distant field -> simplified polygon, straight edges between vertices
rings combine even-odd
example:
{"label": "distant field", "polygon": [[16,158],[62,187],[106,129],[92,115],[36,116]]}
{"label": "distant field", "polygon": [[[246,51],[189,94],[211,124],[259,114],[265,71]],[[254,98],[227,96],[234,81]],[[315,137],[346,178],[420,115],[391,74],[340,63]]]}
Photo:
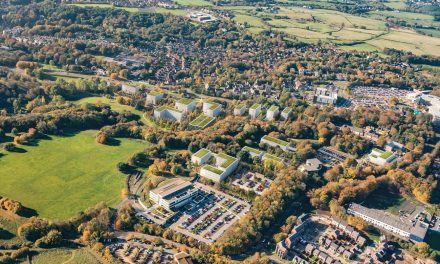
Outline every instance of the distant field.
{"label": "distant field", "polygon": [[212,3],[208,1],[202,0],[175,0],[173,1],[181,5],[192,6],[212,6]]}
{"label": "distant field", "polygon": [[[90,253],[85,249],[72,250],[70,249],[51,249],[53,250],[48,250],[41,252],[37,255],[33,257],[32,262],[34,264],[60,263],[77,264],[81,264],[85,263],[90,264],[97,264],[101,263],[95,256]],[[27,263],[29,262],[24,262]]]}
{"label": "distant field", "polygon": [[[385,48],[394,48],[419,54],[438,55],[440,51],[439,39],[434,37],[440,36],[439,32],[435,30],[425,30],[426,34],[431,34],[433,37],[423,35],[411,30],[387,28],[386,23],[386,17],[392,17],[409,21],[413,24],[432,25],[436,26],[440,24],[433,21],[433,16],[422,14],[406,12],[382,11],[374,11],[369,13],[364,17],[352,15],[332,10],[322,9],[310,9],[301,7],[300,5],[317,4],[324,8],[330,4],[324,1],[294,1],[284,0],[295,6],[282,6],[277,14],[265,11],[257,11],[256,7],[244,6],[225,6],[220,8],[231,10],[235,15],[233,20],[239,23],[247,25],[250,33],[257,34],[264,30],[272,29],[286,33],[290,39],[297,39],[309,43],[317,43],[318,41],[331,42],[346,50],[371,51],[381,51]],[[404,5],[404,1],[390,0],[387,4],[398,6]]]}
{"label": "distant field", "polygon": [[120,194],[124,181],[123,175],[118,171],[116,166],[118,162],[125,161],[133,154],[145,148],[145,144],[138,141],[124,139],[120,139],[120,146],[106,146],[95,143],[95,131],[90,130],[64,137],[55,136],[48,140],[41,140],[37,146],[27,146],[21,147],[26,153],[6,153],[0,160],[0,175],[1,189],[0,194],[22,202],[27,207],[34,209],[43,217],[51,219],[64,219],[72,216],[79,212],[104,200],[111,205],[115,205],[120,199]]}

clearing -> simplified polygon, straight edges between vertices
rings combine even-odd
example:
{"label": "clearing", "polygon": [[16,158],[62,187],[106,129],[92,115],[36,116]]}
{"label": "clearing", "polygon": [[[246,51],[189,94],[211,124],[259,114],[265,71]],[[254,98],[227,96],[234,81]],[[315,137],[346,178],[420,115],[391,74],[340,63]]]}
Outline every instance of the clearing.
{"label": "clearing", "polygon": [[108,146],[97,144],[95,140],[96,130],[89,130],[67,136],[54,136],[49,140],[40,140],[37,146],[20,146],[24,153],[6,153],[0,160],[0,181],[2,185],[0,194],[20,202],[25,206],[36,210],[40,216],[51,219],[66,219],[87,208],[93,206],[102,201],[106,202],[110,205],[115,205],[120,199],[120,194],[124,184],[124,176],[117,169],[117,163],[126,161],[133,154],[144,149],[147,145],[140,141],[125,139],[119,139],[120,146]]}

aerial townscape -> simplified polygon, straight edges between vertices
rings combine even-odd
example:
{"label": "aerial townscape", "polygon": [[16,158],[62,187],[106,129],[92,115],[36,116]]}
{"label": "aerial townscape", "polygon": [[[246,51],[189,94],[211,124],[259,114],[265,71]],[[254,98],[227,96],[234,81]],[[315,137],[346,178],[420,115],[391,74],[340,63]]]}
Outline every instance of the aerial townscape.
{"label": "aerial townscape", "polygon": [[270,264],[440,264],[440,2],[436,0],[0,0],[0,264],[154,264]]}

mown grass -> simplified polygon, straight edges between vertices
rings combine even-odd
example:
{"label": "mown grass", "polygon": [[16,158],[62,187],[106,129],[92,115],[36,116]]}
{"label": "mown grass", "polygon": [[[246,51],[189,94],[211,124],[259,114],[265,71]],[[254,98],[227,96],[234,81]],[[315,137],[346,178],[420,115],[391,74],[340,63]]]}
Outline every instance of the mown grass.
{"label": "mown grass", "polygon": [[[102,263],[95,256],[90,253],[85,249],[72,250],[70,249],[53,249],[49,250],[45,250],[40,252],[32,258],[32,263],[35,264],[63,263],[76,264],[85,264],[83,263],[92,264],[97,264]],[[27,263],[29,262],[24,262]]]}
{"label": "mown grass", "polygon": [[133,154],[145,148],[145,143],[126,139],[119,140],[120,146],[108,146],[97,144],[95,140],[96,131],[90,130],[62,137],[54,136],[49,140],[40,140],[37,146],[20,146],[26,153],[6,153],[0,160],[0,179],[1,185],[0,194],[23,203],[24,206],[34,209],[40,216],[51,219],[65,219],[102,201],[106,202],[111,205],[115,205],[120,199],[120,192],[124,185],[124,177],[117,169],[117,163],[125,161]]}

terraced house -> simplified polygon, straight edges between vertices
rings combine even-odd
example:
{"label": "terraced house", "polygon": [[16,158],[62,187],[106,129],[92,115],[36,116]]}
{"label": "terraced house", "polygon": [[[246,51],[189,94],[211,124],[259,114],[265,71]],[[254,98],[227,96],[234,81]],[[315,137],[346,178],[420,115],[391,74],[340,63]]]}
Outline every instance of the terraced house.
{"label": "terraced house", "polygon": [[203,177],[210,179],[215,182],[219,182],[223,180],[227,177],[238,167],[239,161],[238,159],[228,155],[224,153],[221,153],[214,156],[215,158],[215,164],[213,165],[207,164],[202,167],[199,174]]}

